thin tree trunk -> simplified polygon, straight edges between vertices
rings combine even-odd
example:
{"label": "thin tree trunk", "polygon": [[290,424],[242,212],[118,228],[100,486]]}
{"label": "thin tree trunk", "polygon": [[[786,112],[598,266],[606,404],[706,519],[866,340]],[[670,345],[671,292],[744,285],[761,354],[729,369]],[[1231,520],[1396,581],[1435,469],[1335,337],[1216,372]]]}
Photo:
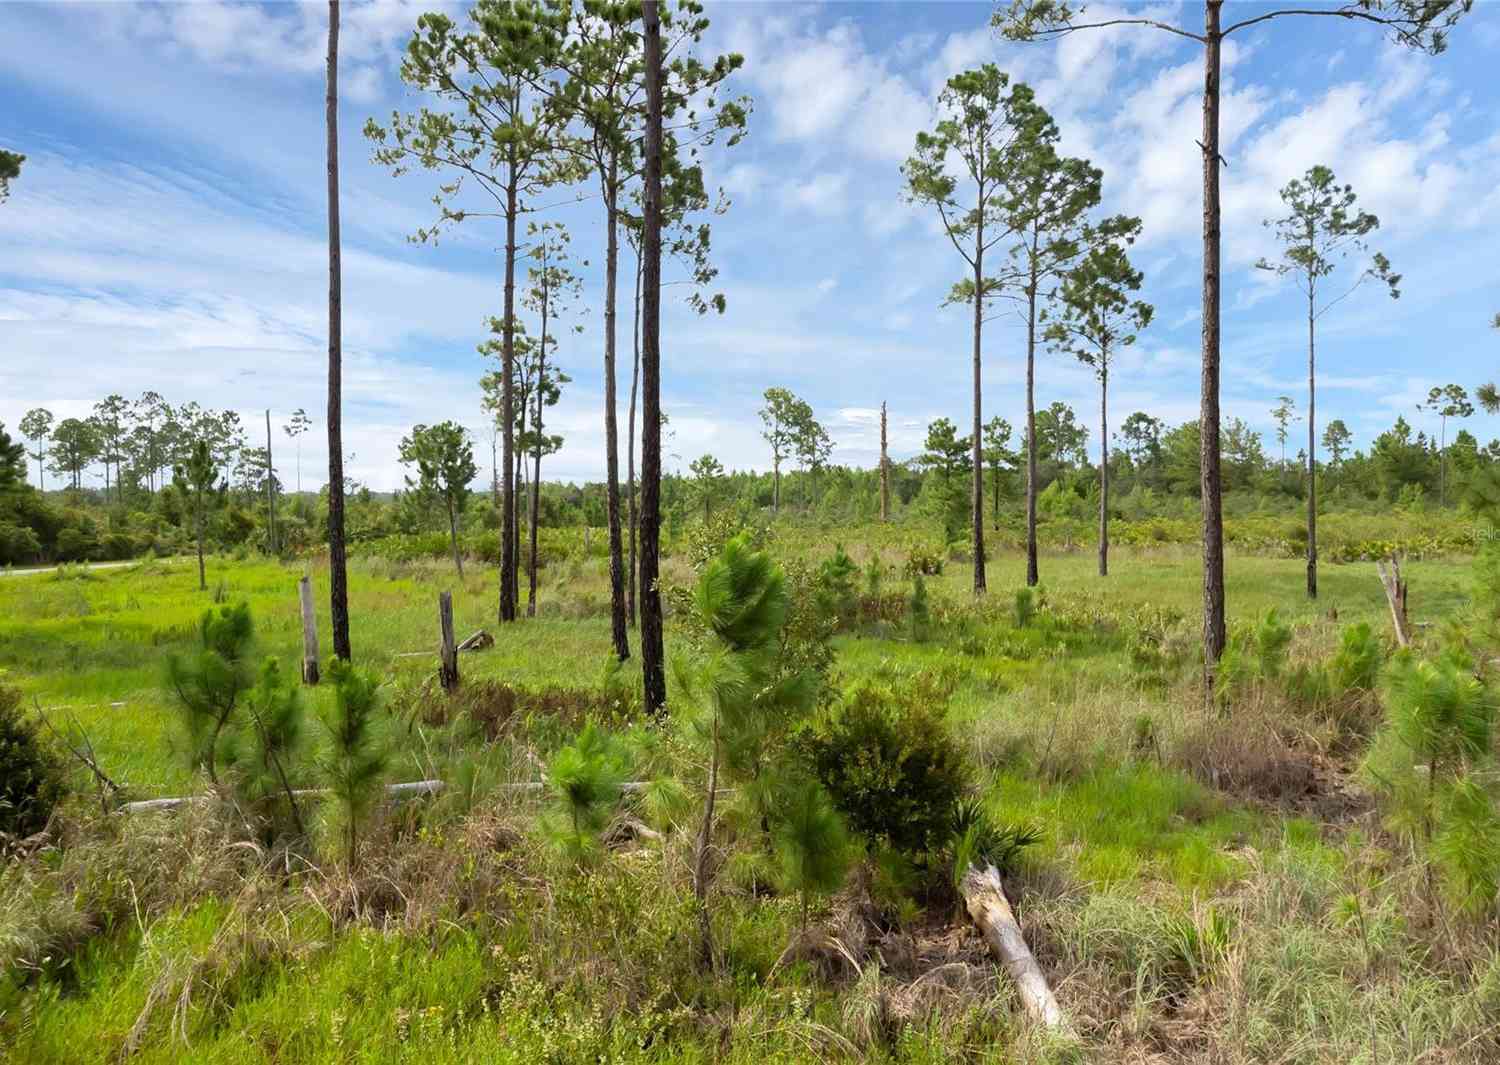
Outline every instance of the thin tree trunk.
{"label": "thin tree trunk", "polygon": [[268,408],[265,413],[267,440],[267,485],[268,507],[268,541],[270,552],[273,556],[277,554],[276,518],[275,507],[275,484],[270,413]]}
{"label": "thin tree trunk", "polygon": [[780,493],[780,456],[773,452],[773,516],[779,515]]}
{"label": "thin tree trunk", "polygon": [[709,880],[709,854],[717,792],[719,761],[719,719],[716,711],[712,729],[712,752],[703,819],[695,845],[693,884],[699,911],[702,959],[706,964],[712,960],[713,947],[711,922],[707,904]]}
{"label": "thin tree trunk", "polygon": [[641,361],[643,412],[640,556],[641,639],[644,704],[648,713],[665,714],[667,695],[664,663],[663,618],[658,576],[661,464],[661,355],[660,330],[662,190],[662,52],[659,13],[656,3],[643,4],[643,42],[647,104],[644,170]]}
{"label": "thin tree trunk", "polygon": [[613,649],[618,660],[623,661],[630,657],[626,618],[624,560],[621,524],[616,402],[616,315],[618,253],[617,178],[618,159],[611,155],[605,180],[607,239],[606,263],[604,384],[606,467],[606,494],[611,594],[611,622]]}
{"label": "thin tree trunk", "polygon": [[450,500],[447,505],[448,518],[450,527],[450,545],[458,576],[461,582],[464,576],[462,558],[457,538],[456,516],[452,502]]}
{"label": "thin tree trunk", "polygon": [[196,518],[196,535],[197,559],[200,583],[200,591],[206,591],[206,575],[204,557],[204,524],[202,512],[201,493]]}
{"label": "thin tree trunk", "polygon": [[971,483],[971,549],[973,553],[973,595],[984,595],[986,588],[983,508],[982,401],[982,330],[983,314],[982,293],[983,271],[983,214],[981,210],[977,233],[974,265],[975,283],[972,331],[972,460]]}
{"label": "thin tree trunk", "polygon": [[514,422],[515,319],[514,314],[517,206],[516,199],[516,164],[512,154],[506,193],[506,234],[504,300],[504,324],[502,354],[502,449],[501,520],[502,526],[499,619],[501,623],[514,621],[516,616],[517,583],[515,566],[517,537],[514,466],[515,459]]}
{"label": "thin tree trunk", "polygon": [[541,339],[539,344],[534,387],[535,399],[533,462],[528,520],[528,534],[529,544],[527,617],[536,616],[538,542],[540,471],[543,442],[543,419],[546,346],[548,341],[550,302],[550,284],[547,265],[544,260],[541,309]]}
{"label": "thin tree trunk", "polygon": [[637,624],[637,546],[638,524],[635,459],[637,398],[641,365],[641,295],[643,258],[638,254],[635,278],[633,331],[633,366],[628,418],[627,460],[628,539],[629,548],[627,596],[627,616],[630,626]]}
{"label": "thin tree trunk", "polygon": [[1028,294],[1026,390],[1027,446],[1026,522],[1027,530],[1027,587],[1035,587],[1039,582],[1037,527],[1037,451],[1034,389],[1036,332],[1036,302],[1038,282],[1034,252]]}
{"label": "thin tree trunk", "polygon": [[1315,320],[1313,295],[1310,287],[1308,314],[1308,342],[1309,346],[1308,363],[1308,428],[1307,565],[1307,594],[1310,599],[1316,599],[1318,594],[1317,579],[1317,501],[1315,447]]}
{"label": "thin tree trunk", "polygon": [[337,66],[339,23],[339,0],[330,0],[326,100],[329,265],[329,349],[327,419],[329,459],[329,514],[328,519],[332,645],[334,656],[349,662],[352,655],[350,643],[344,511],[344,483],[341,428],[341,253],[337,124]]}
{"label": "thin tree trunk", "polygon": [[1206,0],[1205,87],[1203,101],[1203,265],[1201,393],[1200,400],[1200,468],[1203,526],[1204,664],[1205,698],[1211,698],[1215,671],[1225,645],[1224,560],[1220,450],[1220,203],[1219,186],[1220,20],[1222,0]]}
{"label": "thin tree trunk", "polygon": [[1101,356],[1100,371],[1101,393],[1100,413],[1101,421],[1101,450],[1098,571],[1101,577],[1108,576],[1108,550],[1109,446],[1107,406],[1108,370],[1108,355],[1105,351]]}
{"label": "thin tree trunk", "polygon": [[880,430],[880,512],[882,521],[888,521],[890,517],[890,498],[889,463],[887,442],[887,407],[886,402],[882,400]]}

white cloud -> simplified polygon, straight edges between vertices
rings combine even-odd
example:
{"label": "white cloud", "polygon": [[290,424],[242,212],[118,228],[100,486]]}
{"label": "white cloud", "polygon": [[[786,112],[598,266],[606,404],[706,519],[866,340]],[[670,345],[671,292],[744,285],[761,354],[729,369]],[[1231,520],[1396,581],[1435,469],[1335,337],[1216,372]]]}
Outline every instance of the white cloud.
{"label": "white cloud", "polygon": [[830,216],[843,213],[848,207],[849,174],[844,172],[822,172],[806,180],[786,184],[782,196],[784,205],[792,209],[805,210],[819,215]]}

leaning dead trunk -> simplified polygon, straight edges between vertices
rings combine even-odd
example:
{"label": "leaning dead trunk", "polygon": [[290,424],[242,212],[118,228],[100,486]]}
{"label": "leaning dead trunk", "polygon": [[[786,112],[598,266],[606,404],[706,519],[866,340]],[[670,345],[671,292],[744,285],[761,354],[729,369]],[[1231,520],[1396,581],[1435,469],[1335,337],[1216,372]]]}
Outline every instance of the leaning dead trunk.
{"label": "leaning dead trunk", "polygon": [[961,890],[968,913],[982,934],[990,950],[1012,979],[1027,1014],[1050,1030],[1065,1033],[1070,1031],[1068,1023],[1041,969],[1028,947],[994,866],[988,865],[983,868],[971,866],[962,880]]}
{"label": "leaning dead trunk", "polygon": [[1411,642],[1407,610],[1407,584],[1400,571],[1401,554],[1397,553],[1391,556],[1389,573],[1378,559],[1376,563],[1379,576],[1385,591],[1392,617],[1397,641],[1402,648],[1408,648]]}

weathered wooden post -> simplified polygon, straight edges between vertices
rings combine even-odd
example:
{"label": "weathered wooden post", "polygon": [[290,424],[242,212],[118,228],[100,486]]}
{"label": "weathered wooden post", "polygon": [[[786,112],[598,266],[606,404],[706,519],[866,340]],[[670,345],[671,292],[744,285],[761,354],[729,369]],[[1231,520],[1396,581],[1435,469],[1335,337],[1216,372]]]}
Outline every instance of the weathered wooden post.
{"label": "weathered wooden post", "polygon": [[441,636],[439,676],[441,685],[445,691],[452,691],[459,684],[458,655],[454,635],[451,592],[445,591],[438,594]]}
{"label": "weathered wooden post", "polygon": [[314,605],[310,580],[310,576],[303,576],[298,582],[304,649],[302,665],[302,679],[304,684],[315,687],[319,682],[319,654]]}

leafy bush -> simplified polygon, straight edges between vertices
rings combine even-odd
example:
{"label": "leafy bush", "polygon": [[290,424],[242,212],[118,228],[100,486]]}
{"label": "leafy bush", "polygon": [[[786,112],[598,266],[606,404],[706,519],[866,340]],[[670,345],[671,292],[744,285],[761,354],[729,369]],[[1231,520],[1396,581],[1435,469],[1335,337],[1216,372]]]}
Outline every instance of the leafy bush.
{"label": "leafy bush", "polygon": [[943,572],[944,560],[944,553],[942,549],[919,541],[914,541],[907,547],[907,555],[903,573],[909,578],[919,576],[938,576]]}
{"label": "leafy bush", "polygon": [[35,532],[30,528],[7,523],[0,523],[0,565],[20,565],[34,563],[40,560],[42,552],[42,546]]}
{"label": "leafy bush", "polygon": [[20,689],[0,683],[0,834],[23,839],[41,830],[66,791],[66,775],[61,762],[38,735],[35,723],[22,715]]}
{"label": "leafy bush", "polygon": [[799,741],[809,766],[853,829],[872,843],[886,843],[907,854],[925,853],[946,844],[951,833],[955,809],[968,784],[967,767],[960,748],[949,734],[941,711],[934,708],[923,692],[912,689],[898,691],[870,684],[855,688],[830,713],[804,729]]}

